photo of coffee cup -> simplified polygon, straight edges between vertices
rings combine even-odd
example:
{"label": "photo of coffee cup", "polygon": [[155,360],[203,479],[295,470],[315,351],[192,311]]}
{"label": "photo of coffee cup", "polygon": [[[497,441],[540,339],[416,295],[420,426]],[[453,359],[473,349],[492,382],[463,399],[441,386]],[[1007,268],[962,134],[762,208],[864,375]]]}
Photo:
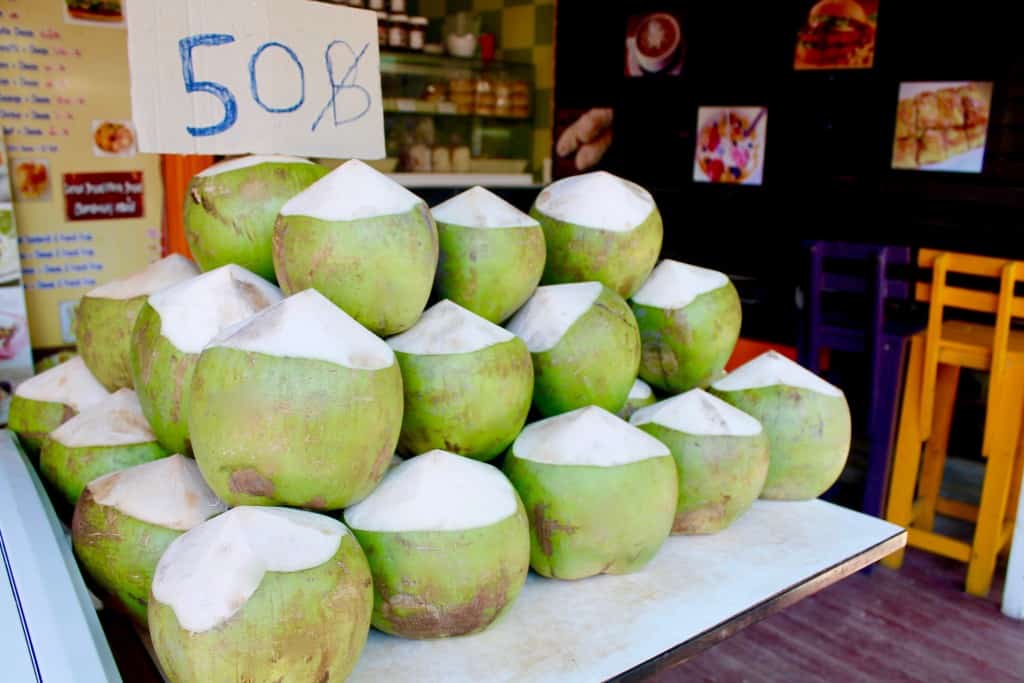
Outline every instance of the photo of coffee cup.
{"label": "photo of coffee cup", "polygon": [[639,24],[636,36],[636,54],[639,65],[646,71],[650,73],[657,73],[663,70],[672,63],[681,42],[681,30],[678,22],[672,15],[665,13],[655,13],[647,16]]}
{"label": "photo of coffee cup", "polygon": [[626,30],[626,56],[625,71],[627,76],[636,77],[669,75],[676,76],[682,72],[686,44],[683,32],[683,23],[680,16],[663,11],[634,15],[628,19]]}

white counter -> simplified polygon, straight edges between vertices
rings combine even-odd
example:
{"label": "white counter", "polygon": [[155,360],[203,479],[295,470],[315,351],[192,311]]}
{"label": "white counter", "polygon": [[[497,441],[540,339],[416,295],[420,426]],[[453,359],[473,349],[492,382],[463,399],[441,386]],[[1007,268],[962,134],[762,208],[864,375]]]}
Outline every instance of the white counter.
{"label": "white counter", "polygon": [[121,680],[106,639],[73,555],[71,546],[35,473],[7,430],[0,430],[0,680],[21,683],[40,681],[47,683],[89,683]]}
{"label": "white counter", "polygon": [[[906,542],[902,527],[819,500],[795,503],[760,501],[728,530],[712,536],[670,538],[652,562],[639,573],[621,576],[602,576],[573,582],[544,579],[531,574],[524,589],[505,617],[482,634],[440,641],[407,641],[373,631],[350,682],[518,682],[594,683],[623,673],[677,646],[697,639],[783,594],[856,559],[872,549],[891,552]],[[863,562],[816,585],[809,593],[860,568]]]}

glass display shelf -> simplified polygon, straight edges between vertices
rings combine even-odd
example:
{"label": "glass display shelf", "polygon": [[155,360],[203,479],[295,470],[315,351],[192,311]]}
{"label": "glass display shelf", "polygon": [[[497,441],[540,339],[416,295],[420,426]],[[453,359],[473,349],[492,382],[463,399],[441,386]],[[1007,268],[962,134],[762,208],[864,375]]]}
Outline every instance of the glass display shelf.
{"label": "glass display shelf", "polygon": [[[395,161],[394,168],[407,182],[444,183],[446,177],[452,179],[506,172],[529,176],[539,167],[533,158],[533,66],[529,64],[479,60],[409,52],[381,52],[381,66],[387,157]],[[426,174],[437,174],[437,178],[418,178]],[[520,176],[511,182],[524,182]]]}

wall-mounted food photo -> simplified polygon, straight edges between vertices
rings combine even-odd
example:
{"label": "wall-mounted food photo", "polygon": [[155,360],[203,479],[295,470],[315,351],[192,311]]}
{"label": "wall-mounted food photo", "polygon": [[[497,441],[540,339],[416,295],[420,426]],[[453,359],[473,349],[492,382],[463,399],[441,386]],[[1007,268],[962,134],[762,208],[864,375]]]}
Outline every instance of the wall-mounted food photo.
{"label": "wall-mounted food photo", "polygon": [[124,0],[65,0],[65,19],[73,23],[82,22],[93,24],[112,25],[123,25],[124,19]]}
{"label": "wall-mounted food photo", "polygon": [[16,230],[12,203],[7,202],[0,202],[0,285],[13,281],[17,281],[20,277],[20,261],[18,249],[18,236]]}
{"label": "wall-mounted food photo", "polygon": [[625,72],[626,77],[677,76],[682,73],[686,51],[683,17],[679,13],[669,12],[654,12],[630,16],[627,22]]}
{"label": "wall-mounted food photo", "polygon": [[898,169],[978,173],[982,172],[993,86],[991,82],[960,82],[905,82],[900,85],[896,118],[892,167]]}
{"label": "wall-mounted food photo", "polygon": [[11,185],[8,167],[8,160],[2,138],[0,138],[0,202],[9,202],[11,199]]}
{"label": "wall-mounted food photo", "polygon": [[136,137],[132,123],[127,121],[94,120],[92,124],[93,150],[94,155],[102,157],[130,157],[136,155]]}
{"label": "wall-mounted food photo", "polygon": [[810,6],[806,19],[798,33],[794,61],[794,70],[870,69],[874,62],[879,0],[821,0]]}
{"label": "wall-mounted food photo", "polygon": [[694,169],[694,180],[700,182],[762,185],[766,145],[767,107],[700,107],[698,111],[697,136]]}

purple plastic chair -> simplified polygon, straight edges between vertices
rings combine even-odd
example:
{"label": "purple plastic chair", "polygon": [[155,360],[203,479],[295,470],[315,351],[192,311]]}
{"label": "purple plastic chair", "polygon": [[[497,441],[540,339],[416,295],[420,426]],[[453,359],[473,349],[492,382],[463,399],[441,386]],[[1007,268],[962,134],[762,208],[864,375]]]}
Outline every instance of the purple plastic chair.
{"label": "purple plastic chair", "polygon": [[865,490],[861,508],[866,514],[882,516],[889,475],[890,458],[895,438],[908,342],[913,333],[923,327],[887,314],[887,301],[898,300],[909,301],[912,289],[906,273],[902,278],[892,272],[903,268],[908,274],[912,263],[910,247],[818,241],[809,244],[810,272],[807,303],[805,309],[805,332],[798,352],[801,364],[817,373],[821,373],[820,358],[823,349],[869,354],[867,433],[869,437],[868,467]]}

